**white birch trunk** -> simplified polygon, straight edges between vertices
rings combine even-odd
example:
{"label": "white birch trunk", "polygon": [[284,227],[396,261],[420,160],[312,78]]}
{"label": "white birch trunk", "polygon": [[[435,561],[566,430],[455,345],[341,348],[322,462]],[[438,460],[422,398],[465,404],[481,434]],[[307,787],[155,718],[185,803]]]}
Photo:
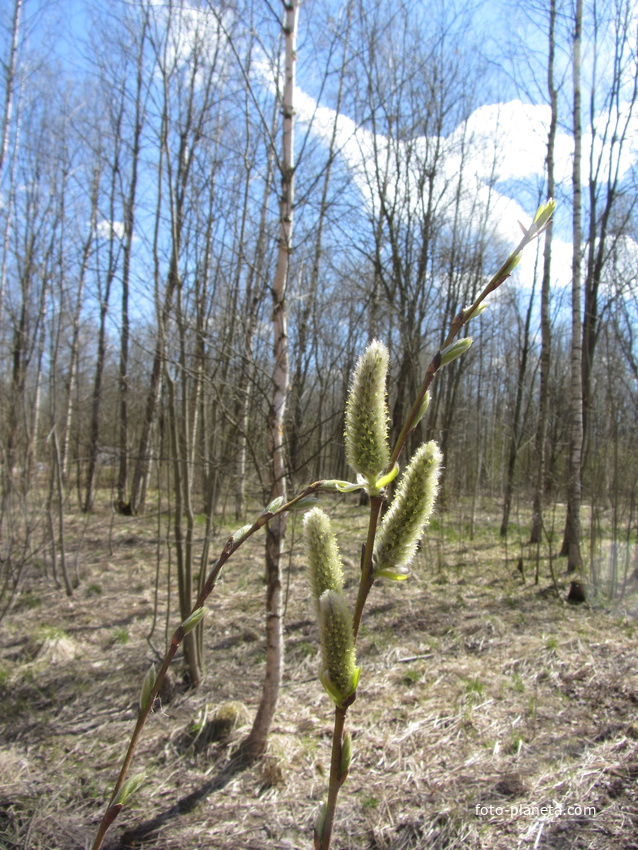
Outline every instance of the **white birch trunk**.
{"label": "white birch trunk", "polygon": [[[294,172],[294,116],[293,95],[295,82],[298,0],[291,0],[285,7],[285,80],[283,102],[283,119],[282,188],[280,206],[280,225],[277,264],[272,288],[273,306],[274,364],[273,395],[269,426],[269,455],[271,463],[271,499],[286,495],[284,443],[284,419],[288,390],[289,367],[286,305],[285,301],[293,228]],[[281,555],[285,538],[286,525],[285,514],[272,520],[267,529],[266,548],[266,579],[267,583],[266,618],[267,662],[261,701],[245,748],[249,755],[256,756],[264,751],[276,708],[284,667],[283,622],[283,602],[281,568]]]}
{"label": "white birch trunk", "polygon": [[[574,143],[573,178],[573,252],[572,275],[572,326],[570,400],[571,418],[571,432],[569,462],[567,516],[563,549],[568,559],[567,572],[578,572],[582,567],[580,544],[581,462],[583,437],[582,384],[582,338],[581,293],[582,228],[581,219],[581,153],[582,145],[580,72],[581,58],[582,0],[577,0],[575,20],[573,58],[573,121]],[[571,596],[574,587],[572,582]]]}

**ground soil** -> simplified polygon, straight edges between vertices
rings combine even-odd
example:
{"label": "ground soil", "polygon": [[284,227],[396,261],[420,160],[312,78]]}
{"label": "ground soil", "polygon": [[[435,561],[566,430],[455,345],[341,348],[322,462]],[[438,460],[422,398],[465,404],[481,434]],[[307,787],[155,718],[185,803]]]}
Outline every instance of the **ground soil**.
{"label": "ground soil", "polygon": [[[348,718],[355,753],[350,775],[340,794],[333,850],[422,850],[544,848],[638,849],[638,701],[636,595],[628,583],[621,602],[568,606],[563,562],[555,559],[559,596],[544,558],[535,584],[535,551],[524,545],[525,527],[513,532],[507,547],[497,537],[499,516],[487,506],[478,516],[473,539],[461,505],[434,521],[407,582],[377,584],[370,596],[359,641],[360,687]],[[165,542],[165,517],[113,517],[106,508],[89,519],[67,517],[69,548],[79,549],[78,584],[71,600],[55,587],[47,564],[34,565],[12,610],[0,624],[0,849],[74,850],[90,847],[135,720],[142,679],[166,641],[166,610],[176,626],[174,571]],[[206,679],[198,691],[189,690],[179,658],[142,739],[131,772],[147,771],[147,779],[111,828],[107,848],[244,848],[254,850],[312,848],[312,823],[326,791],[332,721],[331,703],[318,681],[318,633],[307,591],[297,523],[286,558],[286,675],[267,756],[251,766],[236,769],[233,757],[250,727],[264,671],[263,606],[263,538],[249,541],[228,565],[208,607],[206,619]],[[354,595],[365,509],[344,502],[331,506],[346,564],[348,593]],[[221,528],[212,550],[220,549],[230,528]]]}

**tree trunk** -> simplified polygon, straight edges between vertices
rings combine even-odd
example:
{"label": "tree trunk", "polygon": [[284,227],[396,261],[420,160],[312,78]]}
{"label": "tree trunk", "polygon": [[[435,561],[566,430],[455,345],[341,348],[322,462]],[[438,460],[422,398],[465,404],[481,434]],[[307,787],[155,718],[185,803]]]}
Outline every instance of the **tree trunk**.
{"label": "tree trunk", "polygon": [[[284,418],[288,389],[289,366],[288,360],[287,313],[285,299],[293,231],[294,169],[294,115],[293,98],[295,82],[297,25],[299,0],[293,0],[285,6],[285,79],[283,105],[282,189],[280,204],[280,230],[277,263],[273,285],[274,384],[269,426],[269,453],[271,465],[271,498],[286,497],[284,442]],[[260,704],[250,733],[245,743],[245,752],[253,757],[264,752],[275,711],[282,679],[284,662],[282,581],[280,564],[286,529],[286,518],[283,514],[274,518],[268,526],[266,541],[266,631],[267,651],[266,672]]]}
{"label": "tree trunk", "polygon": [[[303,399],[309,365],[308,345],[309,341],[309,325],[312,312],[315,307],[317,289],[319,285],[323,243],[324,228],[329,208],[328,195],[332,172],[332,166],[336,155],[338,122],[343,97],[344,81],[347,63],[350,28],[351,6],[347,6],[347,27],[343,60],[340,68],[339,85],[336,100],[334,118],[327,156],[317,223],[310,282],[304,289],[304,301],[297,323],[298,342],[296,356],[296,366],[291,386],[293,394],[292,404],[293,410],[289,446],[290,467],[293,478],[300,468],[300,438],[304,425],[304,412]],[[369,338],[373,340],[376,336],[376,328]]]}
{"label": "tree trunk", "polygon": [[[9,142],[15,94],[15,85],[19,32],[22,7],[22,0],[15,0],[12,24],[10,56],[6,69],[6,76],[4,106],[0,144],[0,184],[6,188],[6,182],[4,178],[4,171],[9,149]],[[5,228],[3,236],[3,252],[2,267],[0,273],[0,325],[3,318],[5,292],[7,276],[7,266],[11,212],[13,206],[17,160],[17,152],[14,151],[9,188],[5,196]],[[16,122],[15,144],[17,148],[19,137],[19,115]]]}
{"label": "tree trunk", "polygon": [[144,80],[144,50],[148,20],[145,16],[143,20],[137,59],[136,74],[134,129],[131,156],[131,173],[127,196],[124,202],[124,233],[121,304],[121,327],[119,377],[119,466],[117,488],[118,505],[122,506],[127,503],[128,473],[128,419],[129,378],[128,371],[130,326],[129,309],[129,295],[130,271],[135,225],[135,211],[141,138],[144,117],[142,99]]}
{"label": "tree trunk", "polygon": [[0,142],[0,177],[2,177],[3,170],[9,147],[9,138],[15,91],[15,83],[19,32],[22,7],[22,0],[15,0],[13,14],[11,30],[11,45],[9,53],[9,61],[6,70],[5,95],[1,137]]}
{"label": "tree trunk", "polygon": [[569,460],[566,526],[561,554],[568,557],[567,571],[574,574],[582,569],[580,513],[581,497],[581,469],[583,430],[582,409],[582,343],[581,288],[582,227],[581,222],[581,156],[582,142],[580,74],[581,60],[582,0],[577,0],[576,6],[573,48],[573,126],[574,140],[573,183],[573,252],[572,275],[572,329],[571,352],[570,405],[571,426]]}
{"label": "tree trunk", "polygon": [[[189,428],[184,416],[184,408],[187,404],[187,393],[185,377],[183,373],[182,404],[181,416],[178,412],[174,382],[166,369],[165,379],[168,398],[168,413],[171,449],[173,457],[173,478],[175,501],[173,522],[178,581],[180,616],[183,621],[191,614],[193,602],[193,566],[194,516],[191,500],[191,483],[192,479],[189,461]],[[198,633],[203,630],[203,623],[199,623],[197,628],[186,635],[183,642],[184,656],[191,686],[195,688],[199,686],[203,673],[202,643]]]}
{"label": "tree trunk", "polygon": [[80,335],[80,315],[83,303],[83,294],[89,260],[92,249],[98,210],[100,168],[97,164],[94,172],[91,196],[91,211],[89,225],[89,232],[83,245],[81,261],[78,278],[77,293],[73,316],[73,325],[66,404],[66,409],[60,458],[63,480],[67,483],[68,475],[68,463],[72,423],[75,410],[74,400],[78,367]]}
{"label": "tree trunk", "polygon": [[[86,513],[92,510],[95,496],[95,478],[99,450],[100,410],[102,398],[102,384],[107,352],[107,337],[106,320],[108,315],[111,289],[116,274],[117,254],[114,243],[116,237],[112,229],[109,236],[108,259],[104,291],[101,287],[99,269],[97,274],[98,282],[98,295],[100,303],[100,321],[98,335],[96,363],[92,395],[87,477],[85,487],[85,494],[82,510]],[[118,115],[117,127],[118,131],[114,140],[115,147],[111,167],[109,194],[109,221],[115,221],[115,201],[117,181],[120,165],[120,137],[119,133],[120,115]]]}
{"label": "tree trunk", "polygon": [[[551,220],[545,234],[542,284],[541,289],[541,349],[539,369],[540,375],[538,420],[535,436],[535,459],[536,471],[534,483],[530,543],[540,544],[542,537],[543,515],[543,495],[545,483],[545,447],[549,406],[549,391],[551,344],[550,297],[552,236],[553,224]],[[556,0],[550,0],[549,16],[548,85],[551,113],[546,160],[548,196],[553,198],[555,194],[554,163],[554,153],[557,122],[557,93],[554,82],[556,11]]]}
{"label": "tree trunk", "polygon": [[527,309],[523,334],[522,347],[517,379],[516,395],[508,455],[504,493],[503,513],[500,534],[502,538],[507,537],[511,505],[514,488],[514,480],[516,465],[521,439],[520,435],[521,427],[521,412],[524,388],[530,345],[530,331],[532,311],[535,297],[535,284],[534,282]]}

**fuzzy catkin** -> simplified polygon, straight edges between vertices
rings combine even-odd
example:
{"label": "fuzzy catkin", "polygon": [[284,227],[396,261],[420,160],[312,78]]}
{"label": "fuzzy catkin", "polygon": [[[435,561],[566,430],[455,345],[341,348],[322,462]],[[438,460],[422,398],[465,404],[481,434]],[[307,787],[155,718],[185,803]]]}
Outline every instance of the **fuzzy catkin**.
{"label": "fuzzy catkin", "polygon": [[400,481],[394,498],[389,509],[383,518],[378,531],[374,552],[375,575],[399,579],[407,576],[407,568],[413,558],[425,526],[432,512],[437,492],[442,456],[438,447],[434,440],[420,446],[413,456]]}
{"label": "fuzzy catkin", "polygon": [[308,576],[315,605],[318,612],[320,596],[327,590],[341,590],[343,586],[343,578],[342,565],[336,538],[332,531],[330,519],[320,508],[314,508],[304,515],[303,528],[308,565]]}
{"label": "fuzzy catkin", "polygon": [[386,395],[386,383],[389,355],[385,344],[374,340],[359,359],[355,369],[346,407],[345,428],[345,446],[347,462],[354,471],[372,482],[388,465],[390,454],[388,439],[388,425],[389,419]]}
{"label": "fuzzy catkin", "polygon": [[355,689],[357,680],[357,673],[352,625],[352,616],[342,592],[328,589],[321,596],[319,602],[319,617],[321,633],[322,657],[322,674],[328,676],[331,688],[334,693],[333,698],[338,697],[340,702],[345,701]]}

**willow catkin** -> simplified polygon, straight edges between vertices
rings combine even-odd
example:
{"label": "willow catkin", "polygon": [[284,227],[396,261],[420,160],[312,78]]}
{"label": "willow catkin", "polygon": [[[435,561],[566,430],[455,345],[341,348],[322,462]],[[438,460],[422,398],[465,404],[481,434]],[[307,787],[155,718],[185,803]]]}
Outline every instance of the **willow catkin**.
{"label": "willow catkin", "polygon": [[352,625],[352,616],[344,596],[340,591],[326,590],[321,596],[319,602],[319,619],[321,635],[322,657],[321,682],[337,705],[342,705],[355,690],[358,682],[359,670],[356,666],[356,659]]}
{"label": "willow catkin", "polygon": [[441,452],[434,440],[421,445],[415,453],[400,480],[394,497],[389,509],[382,520],[377,534],[373,558],[374,562],[375,576],[383,576],[397,580],[405,579],[408,574],[407,568],[412,560],[425,527],[433,509],[437,491],[442,458]]}
{"label": "willow catkin", "polygon": [[389,418],[387,405],[386,384],[389,356],[388,351],[384,344],[374,340],[359,359],[354,372],[346,407],[345,426],[345,446],[347,462],[353,470],[373,484],[378,476],[388,465],[390,454],[388,439],[388,428]]}
{"label": "willow catkin", "polygon": [[306,553],[308,564],[308,577],[316,609],[319,610],[319,599],[326,590],[341,590],[343,586],[343,578],[342,565],[336,538],[332,531],[330,519],[324,511],[317,507],[306,513],[303,522],[303,529]]}

